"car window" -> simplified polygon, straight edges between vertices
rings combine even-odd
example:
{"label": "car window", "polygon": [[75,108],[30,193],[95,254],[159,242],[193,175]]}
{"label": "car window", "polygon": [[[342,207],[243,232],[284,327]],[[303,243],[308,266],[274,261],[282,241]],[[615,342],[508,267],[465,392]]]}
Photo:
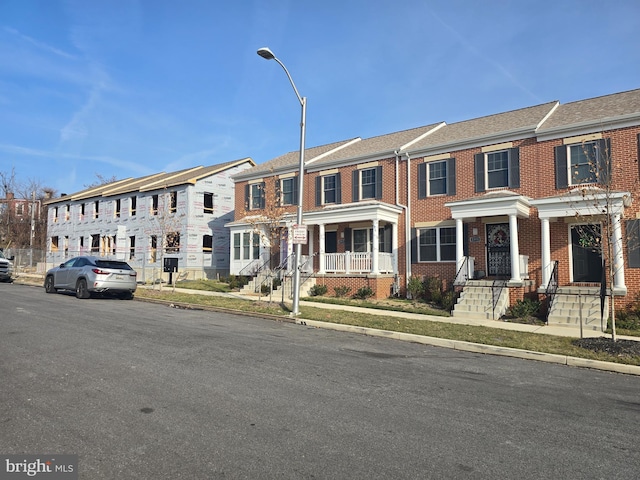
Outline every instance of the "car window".
{"label": "car window", "polygon": [[66,268],[69,268],[74,266],[78,259],[76,258],[72,258],[74,259],[69,260],[62,265]]}
{"label": "car window", "polygon": [[120,269],[125,270],[133,270],[126,262],[109,260],[96,260],[95,265],[102,268]]}

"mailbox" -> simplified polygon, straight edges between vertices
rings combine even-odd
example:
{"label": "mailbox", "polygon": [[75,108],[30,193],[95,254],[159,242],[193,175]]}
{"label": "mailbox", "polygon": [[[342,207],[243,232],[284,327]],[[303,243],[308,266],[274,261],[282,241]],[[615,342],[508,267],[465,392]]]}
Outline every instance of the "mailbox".
{"label": "mailbox", "polygon": [[177,272],[178,270],[178,258],[164,258],[164,267],[163,271],[166,272],[172,273],[173,272]]}

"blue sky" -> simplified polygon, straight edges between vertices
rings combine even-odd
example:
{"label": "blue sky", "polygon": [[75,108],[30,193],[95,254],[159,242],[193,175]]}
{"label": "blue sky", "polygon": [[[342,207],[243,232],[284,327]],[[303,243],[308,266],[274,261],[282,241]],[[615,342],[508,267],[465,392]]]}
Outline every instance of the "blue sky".
{"label": "blue sky", "polygon": [[307,147],[358,137],[366,138],[442,121],[450,123],[557,100],[562,103],[640,88],[640,0],[511,0],[325,0],[321,2],[289,0],[0,0],[0,173],[14,170],[20,182],[34,180],[61,193],[73,193],[102,177],[126,178],[252,157],[258,164],[299,148],[300,106],[283,70],[273,61],[263,60],[255,51],[267,45],[289,69],[301,94],[308,98]]}

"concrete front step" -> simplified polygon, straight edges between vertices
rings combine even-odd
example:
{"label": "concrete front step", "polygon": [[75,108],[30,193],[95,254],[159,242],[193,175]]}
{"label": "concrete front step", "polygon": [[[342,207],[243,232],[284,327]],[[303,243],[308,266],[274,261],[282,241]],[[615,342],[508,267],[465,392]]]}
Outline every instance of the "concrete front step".
{"label": "concrete front step", "polygon": [[583,328],[597,330],[601,330],[603,326],[606,328],[608,305],[608,297],[605,301],[605,317],[601,322],[601,309],[599,293],[599,288],[591,287],[561,287],[556,293],[548,318],[548,325],[557,325],[580,328],[581,316]]}

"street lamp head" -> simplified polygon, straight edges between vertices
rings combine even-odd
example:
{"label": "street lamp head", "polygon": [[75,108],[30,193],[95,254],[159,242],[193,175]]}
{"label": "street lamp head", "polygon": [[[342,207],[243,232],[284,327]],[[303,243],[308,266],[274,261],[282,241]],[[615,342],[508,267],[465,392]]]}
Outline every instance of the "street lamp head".
{"label": "street lamp head", "polygon": [[257,51],[258,55],[268,60],[274,59],[276,58],[275,56],[269,48],[265,47],[261,48]]}

